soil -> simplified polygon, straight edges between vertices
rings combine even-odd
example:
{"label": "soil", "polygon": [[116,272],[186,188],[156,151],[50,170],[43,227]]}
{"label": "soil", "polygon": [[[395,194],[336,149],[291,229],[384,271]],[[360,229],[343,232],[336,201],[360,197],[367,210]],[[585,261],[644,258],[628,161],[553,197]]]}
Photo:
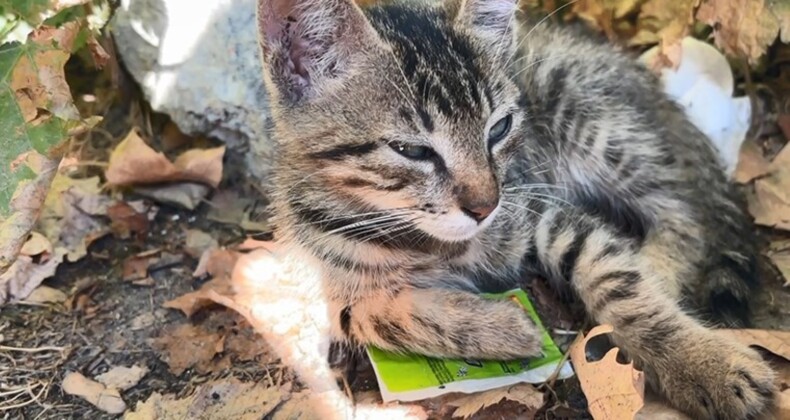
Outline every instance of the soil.
{"label": "soil", "polygon": [[[54,277],[44,284],[69,294],[65,305],[8,305],[0,313],[0,367],[0,384],[6,388],[27,387],[31,398],[20,398],[26,405],[0,413],[1,419],[59,419],[70,418],[109,419],[118,417],[103,412],[81,399],[65,394],[59,386],[66,372],[79,372],[88,377],[94,377],[114,366],[145,365],[150,371],[138,384],[121,393],[129,408],[157,393],[189,396],[198,385],[217,379],[231,377],[278,386],[298,380],[267,350],[247,361],[230,349],[217,353],[209,366],[190,368],[176,375],[156,347],[154,340],[172,333],[179,325],[190,324],[211,332],[232,330],[234,334],[254,334],[228,309],[212,307],[188,319],[178,311],[163,308],[163,303],[196,289],[208,279],[192,277],[198,260],[184,252],[185,230],[199,229],[208,233],[222,245],[238,243],[251,234],[236,226],[213,222],[206,217],[210,207],[203,203],[195,212],[162,205],[145,236],[124,239],[108,236],[93,243],[86,257],[74,263],[62,263]],[[121,73],[111,74],[83,68],[78,60],[70,63],[70,74],[81,74],[74,82],[75,96],[97,90],[79,82],[95,84],[98,77],[110,93],[103,101],[106,136],[94,136],[82,145],[92,161],[106,161],[108,152],[133,124],[149,128],[153,139],[158,139],[167,120],[148,111],[135,89]],[[550,398],[537,412],[529,412],[515,403],[505,402],[479,412],[474,418],[506,418],[577,419],[588,418],[585,399],[575,378],[542,388]],[[560,299],[539,279],[532,279],[525,284],[546,324],[564,351],[574,337],[560,332],[579,330],[583,325],[579,308]],[[764,286],[756,299],[755,328],[790,330],[790,290],[782,287],[782,278],[769,264],[764,264]],[[129,257],[157,248],[175,256],[167,264],[151,270],[153,285],[139,286],[123,280],[123,264]],[[350,385],[355,393],[377,390],[371,366],[363,361],[358,364]],[[241,173],[229,171],[220,189],[240,191],[243,195],[258,190]],[[451,411],[438,400],[422,403],[434,418],[449,418]],[[240,158],[231,152],[226,168],[240,168]],[[259,232],[259,238],[267,238],[267,232]],[[766,238],[776,233],[762,232]],[[85,172],[100,172],[95,167]]]}

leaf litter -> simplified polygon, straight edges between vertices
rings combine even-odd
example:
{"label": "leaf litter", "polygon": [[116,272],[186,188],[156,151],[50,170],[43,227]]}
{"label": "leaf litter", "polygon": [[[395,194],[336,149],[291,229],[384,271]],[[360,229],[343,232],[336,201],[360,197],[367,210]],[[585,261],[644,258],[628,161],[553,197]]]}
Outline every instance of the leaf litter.
{"label": "leaf litter", "polygon": [[[181,377],[193,377],[201,371],[225,372],[239,361],[261,359],[270,363],[271,351],[266,345],[263,351],[250,344],[264,342],[247,321],[239,322],[239,327],[217,321],[232,312],[218,308],[217,303],[230,307],[255,321],[256,314],[249,311],[250,298],[238,294],[232,275],[233,267],[244,252],[254,249],[266,248],[266,242],[249,239],[242,245],[231,248],[220,248],[218,240],[211,241],[214,230],[201,227],[202,236],[191,226],[185,233],[187,241],[182,250],[199,261],[195,283],[202,286],[195,291],[169,302],[168,307],[180,310],[189,316],[189,320],[179,328],[173,327],[161,309],[132,314],[128,321],[137,331],[146,332],[153,328],[159,334],[157,339],[163,339],[169,334],[195,341],[195,337],[207,337],[208,345],[193,353],[202,355],[193,361],[184,355],[173,357],[176,340],[159,342],[165,360],[179,360],[177,367],[185,366]],[[588,20],[595,20],[598,27],[609,35],[626,40],[641,32],[645,37],[638,45],[660,44],[667,57],[666,65],[675,65],[673,49],[686,33],[698,35],[688,20],[687,11],[664,13],[660,6],[686,7],[690,2],[651,0],[642,2],[628,1],[589,0],[587,6]],[[200,181],[180,179],[183,174],[171,179],[172,173],[165,169],[163,180],[132,180],[124,184],[114,184],[155,199],[159,202],[176,203],[186,208],[198,208],[215,187],[212,180],[221,178],[222,170],[220,166],[219,177]],[[752,150],[755,164],[738,179],[754,192],[752,200],[768,208],[762,216],[766,226],[781,228],[783,224],[774,222],[783,219],[776,215],[781,207],[776,204],[779,188],[787,182],[776,170],[768,171],[765,156],[758,146]],[[212,216],[218,222],[240,227],[244,231],[266,231],[270,228],[256,215],[263,209],[255,208],[255,203],[236,201],[247,196],[237,193],[226,193],[221,189],[212,201],[214,210]],[[147,402],[138,404],[134,414],[153,412],[140,411],[141,407],[159,414],[185,411],[170,411],[199,407],[203,410],[209,398],[201,402],[196,396],[218,386],[232,388],[224,378],[203,384],[197,394],[190,396],[153,393]],[[103,205],[113,206],[119,202],[114,198],[109,201],[100,200],[99,210],[88,212],[91,218],[105,221],[101,229],[119,236],[139,237],[138,232],[150,229],[133,229],[136,223],[141,223],[140,214],[149,219],[151,229],[154,221],[149,216],[147,209],[135,208],[137,214],[132,213],[123,205],[118,205],[121,214],[111,219]],[[85,286],[78,287],[67,299],[66,306],[79,311],[87,317],[103,317],[101,283],[94,278]],[[288,407],[295,411],[275,410],[273,418],[290,418],[289,414],[300,415],[313,398],[308,392],[295,390],[287,380],[270,386],[283,394],[279,397],[272,395],[272,401],[277,401],[281,408]],[[49,255],[57,252],[59,241],[50,239],[46,231],[42,229],[28,239],[26,254],[35,264],[52,259]],[[166,251],[156,250],[162,254],[148,257],[133,254],[124,260],[138,259],[139,266],[128,269],[129,276],[139,277],[155,268]],[[733,55],[747,57],[758,53],[763,56],[767,46],[754,41],[757,37],[733,43]],[[77,260],[84,258],[88,246],[96,239],[89,236],[71,239],[68,244],[78,244],[69,250]],[[188,145],[188,139],[174,130],[174,125],[169,123],[170,139],[163,149],[168,152]],[[721,42],[732,42],[725,31],[733,31],[732,23],[723,19],[717,25]],[[772,255],[782,255],[783,249],[781,240],[774,240],[774,245],[766,252],[781,269],[781,260]],[[222,401],[208,410],[219,418],[223,418],[224,405],[246,404],[233,402],[226,403]],[[130,159],[125,174],[144,167],[140,160],[133,162],[134,157],[127,154],[124,159]],[[775,182],[774,189],[761,187],[772,194],[758,195],[755,188],[762,183]],[[534,399],[530,404],[545,399],[542,390],[526,393]],[[524,1],[528,3],[554,4],[547,7],[552,11],[563,2],[541,1]],[[28,108],[27,115],[31,118],[51,118],[43,113],[34,115]],[[242,388],[261,387],[261,383],[240,383]],[[142,155],[152,158],[159,153],[148,146],[151,150]],[[177,166],[178,158],[173,160],[165,158],[169,164],[161,167]],[[214,166],[223,159],[216,154],[210,160]],[[148,289],[160,296],[167,292],[160,289]],[[208,154],[204,150],[193,154],[203,158]],[[91,208],[91,204],[80,202],[80,207]],[[123,344],[113,343],[112,348],[122,348]],[[785,37],[784,30],[780,28],[778,34]],[[125,163],[116,159],[116,167]],[[187,166],[182,166],[179,170],[188,172]],[[181,194],[176,201],[170,197]],[[106,190],[96,194],[106,196]],[[630,376],[624,376],[624,381],[629,381]],[[474,400],[475,395],[470,395],[468,400]],[[50,241],[49,246],[41,237]],[[234,217],[222,217],[232,213]],[[224,244],[238,242],[221,241]],[[499,394],[508,390],[496,390]],[[202,283],[206,278],[211,278],[208,282]],[[496,398],[493,394],[488,399]],[[161,160],[150,160],[155,163]]]}

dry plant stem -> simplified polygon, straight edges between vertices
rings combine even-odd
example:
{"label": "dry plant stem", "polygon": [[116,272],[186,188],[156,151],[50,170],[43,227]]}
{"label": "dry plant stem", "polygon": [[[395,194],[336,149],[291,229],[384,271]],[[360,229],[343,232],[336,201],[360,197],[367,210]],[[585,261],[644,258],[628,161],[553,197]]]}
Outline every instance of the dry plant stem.
{"label": "dry plant stem", "polygon": [[[35,179],[21,187],[13,197],[10,204],[10,216],[0,224],[0,275],[6,272],[16,259],[29,234],[36,222],[50,186],[56,174],[60,159],[43,159],[41,171]],[[0,302],[5,296],[4,285],[0,285]]]}
{"label": "dry plant stem", "polygon": [[0,351],[10,351],[30,353],[34,353],[48,351],[55,351],[62,352],[67,349],[64,347],[47,346],[35,348],[24,348],[18,347],[0,346]]}

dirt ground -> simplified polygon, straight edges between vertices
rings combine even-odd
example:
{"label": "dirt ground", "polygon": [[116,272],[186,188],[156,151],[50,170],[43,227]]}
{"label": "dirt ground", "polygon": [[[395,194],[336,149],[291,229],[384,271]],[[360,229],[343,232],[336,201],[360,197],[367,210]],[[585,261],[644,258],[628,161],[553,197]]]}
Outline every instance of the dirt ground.
{"label": "dirt ground", "polygon": [[[155,393],[188,396],[201,384],[228,377],[282,388],[288,385],[291,392],[299,391],[298,381],[239,316],[226,308],[212,307],[187,318],[179,311],[162,307],[164,303],[199,288],[208,279],[192,277],[199,260],[185,250],[186,232],[190,229],[202,230],[215,238],[220,245],[234,245],[251,235],[266,240],[268,232],[249,232],[238,226],[209,220],[210,205],[204,203],[193,212],[159,204],[159,210],[143,235],[122,239],[111,235],[93,242],[86,257],[74,263],[61,263],[56,275],[44,284],[68,294],[65,304],[11,305],[0,310],[0,385],[26,389],[19,394],[0,396],[8,401],[16,395],[21,406],[0,412],[1,419],[118,418],[100,411],[86,401],[63,393],[60,384],[66,372],[79,372],[91,378],[115,366],[145,365],[150,371],[136,385],[122,393],[127,406],[132,409]],[[575,378],[544,388],[549,399],[536,413],[512,402],[501,403],[478,413],[475,418],[503,418],[578,419],[589,418],[584,397]],[[140,103],[135,88],[125,78],[103,106],[107,107],[103,128],[110,136],[95,136],[87,141],[86,149],[94,161],[106,161],[108,152],[133,124],[140,124],[131,104]],[[782,278],[767,262],[763,267],[765,284],[755,303],[755,328],[790,330],[790,289],[782,287]],[[558,298],[538,279],[525,279],[525,285],[550,331],[578,330],[583,324],[577,307]],[[207,359],[176,374],[172,363],[176,353],[173,342],[187,349],[220,336],[224,345]],[[150,250],[158,250],[159,260],[147,269],[152,282],[136,285],[124,279],[124,261]],[[374,391],[378,388],[371,367],[363,361],[358,366],[350,386],[356,394]],[[221,189],[249,197],[257,190],[240,172],[227,171]],[[449,418],[451,411],[439,400],[422,403],[433,418]],[[149,114],[142,104],[139,111],[156,134],[166,125],[166,117]],[[71,74],[82,74],[84,78],[103,77],[109,90],[113,84],[106,72],[95,74],[80,68],[80,62],[71,63]],[[574,336],[554,335],[564,352]],[[240,157],[231,150],[225,168],[240,167],[232,163]],[[86,87],[77,80],[74,84],[76,98]],[[275,418],[279,405],[263,418]],[[766,230],[760,232],[766,239],[777,234]],[[265,207],[264,199],[260,197],[260,208]]]}

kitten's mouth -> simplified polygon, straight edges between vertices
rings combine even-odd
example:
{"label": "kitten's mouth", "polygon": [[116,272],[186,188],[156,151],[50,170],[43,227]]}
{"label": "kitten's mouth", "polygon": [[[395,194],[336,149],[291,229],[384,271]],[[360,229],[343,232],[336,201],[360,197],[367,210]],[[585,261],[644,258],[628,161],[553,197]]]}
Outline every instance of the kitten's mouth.
{"label": "kitten's mouth", "polygon": [[479,221],[460,210],[451,211],[444,214],[433,215],[433,217],[422,217],[417,223],[418,228],[436,239],[446,242],[462,242],[470,240],[490,226],[498,213],[501,205],[495,208],[485,219]]}

